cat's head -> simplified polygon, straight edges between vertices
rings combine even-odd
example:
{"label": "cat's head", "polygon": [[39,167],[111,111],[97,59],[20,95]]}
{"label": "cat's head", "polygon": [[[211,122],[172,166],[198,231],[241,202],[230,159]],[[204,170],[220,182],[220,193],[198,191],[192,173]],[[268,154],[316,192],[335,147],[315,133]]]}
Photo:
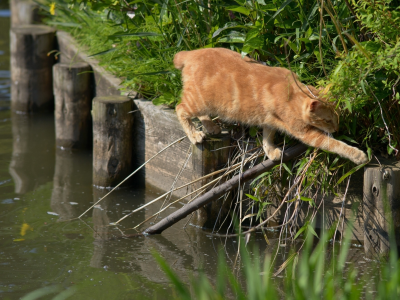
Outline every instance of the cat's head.
{"label": "cat's head", "polygon": [[338,115],[332,105],[320,100],[314,99],[309,98],[307,102],[305,118],[307,123],[320,129],[325,132],[332,133],[339,130],[339,120]]}

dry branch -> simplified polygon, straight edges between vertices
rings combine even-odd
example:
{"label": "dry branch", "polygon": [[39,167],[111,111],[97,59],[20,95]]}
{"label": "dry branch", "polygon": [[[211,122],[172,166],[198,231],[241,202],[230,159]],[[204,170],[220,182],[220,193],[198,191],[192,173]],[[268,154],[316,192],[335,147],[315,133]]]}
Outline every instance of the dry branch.
{"label": "dry branch", "polygon": [[[143,232],[146,234],[159,234],[163,231],[199,208],[217,199],[221,196],[239,185],[239,182],[243,183],[256,177],[272,168],[281,162],[275,162],[270,160],[266,160],[243,173],[239,174],[222,184],[212,189],[193,201],[166,217],[156,224],[148,228]],[[283,152],[282,162],[285,162],[294,158],[307,150],[307,145],[299,144]]]}

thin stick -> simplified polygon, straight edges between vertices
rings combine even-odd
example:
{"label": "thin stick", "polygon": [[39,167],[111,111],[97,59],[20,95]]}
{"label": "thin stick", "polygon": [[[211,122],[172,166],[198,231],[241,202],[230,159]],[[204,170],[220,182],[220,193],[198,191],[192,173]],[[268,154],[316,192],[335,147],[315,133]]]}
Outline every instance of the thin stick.
{"label": "thin stick", "polygon": [[[348,179],[346,188],[342,202],[342,204],[340,214],[338,220],[338,222],[335,231],[333,239],[333,256],[334,254],[334,250],[335,250],[334,246],[336,238],[336,234],[339,226],[341,217],[344,209],[344,205],[346,198],[351,177],[351,174]],[[341,235],[343,235],[343,231],[342,229]]]}
{"label": "thin stick", "polygon": [[383,112],[381,104],[379,100],[374,93],[368,83],[367,84],[368,86],[373,96],[374,96],[378,103],[379,104],[381,116],[383,121],[388,134],[389,146],[391,148],[395,151],[395,155],[399,154],[398,153],[398,149],[394,148],[391,144],[391,134],[388,127],[384,117],[383,114]]}
{"label": "thin stick", "polygon": [[[246,231],[240,233],[243,234],[244,234],[252,232],[260,228],[275,216],[277,212],[281,209],[284,204],[285,204],[288,197],[292,191],[299,183],[303,181],[304,176],[303,176],[308,169],[308,168],[313,160],[313,158],[308,164],[304,170],[302,174],[298,181],[294,183],[290,189],[289,189],[281,203],[271,216],[269,217],[265,220],[257,225],[258,226],[253,227]],[[225,235],[225,237],[234,237],[239,235],[237,234],[232,234],[228,235]]]}
{"label": "thin stick", "polygon": [[189,203],[194,200],[199,196],[200,196],[207,186],[205,185],[190,194],[173,202],[169,204],[159,211],[148,218],[144,221],[135,226],[133,229],[135,229],[137,228],[151,219],[157,216],[162,212],[164,211],[172,205],[178,202],[184,198],[193,194],[194,193],[198,192],[197,195],[196,195],[189,201],[187,202]]}
{"label": "thin stick", "polygon": [[100,202],[113,192],[116,189],[120,186],[132,176],[136,173],[149,162],[154,158],[164,151],[170,147],[186,138],[186,136],[185,136],[178,139],[161,150],[149,159],[138,168],[132,173],[129,175],[121,182],[108,193],[103,197],[100,199],[89,208],[83,213],[78,217],[79,219],[84,215],[91,209]]}
{"label": "thin stick", "polygon": [[[241,177],[241,181],[244,182],[250,180],[271,169],[275,166],[279,164],[279,162],[275,162],[271,160],[266,160],[243,173],[235,176],[222,184],[210,190],[194,201],[186,205],[168,216],[156,224],[146,229],[144,234],[158,234],[175,223],[182,219],[195,210],[217,199],[228,191],[232,190],[238,186],[239,176]],[[284,162],[298,156],[307,150],[308,147],[302,144],[299,144],[286,151]]]}
{"label": "thin stick", "polygon": [[320,23],[319,46],[320,57],[321,63],[325,77],[327,77],[327,75],[324,64],[323,60],[322,49],[322,34],[323,16],[323,12],[324,0],[321,1],[320,16]]}
{"label": "thin stick", "polygon": [[[186,168],[187,164],[189,160],[192,155],[192,151],[191,153],[190,151],[192,148],[191,144],[188,149],[187,156],[186,160],[185,161],[175,178],[170,190],[173,190],[177,181],[185,168]],[[164,201],[162,204],[160,209],[164,206],[165,202],[169,200],[171,198],[172,192],[173,191],[171,191],[164,200]],[[157,215],[156,220],[158,217]]]}
{"label": "thin stick", "polygon": [[[239,168],[239,166],[238,166],[233,169],[230,170],[224,174],[208,183],[202,186],[198,189],[187,195],[169,204],[165,207],[153,215],[137,225],[132,229],[134,229],[138,228],[141,225],[145,223],[157,215],[164,211],[172,205],[197,192],[199,192],[192,199],[187,202],[189,203],[193,201],[201,195],[208,186],[219,181],[225,176],[233,172]],[[250,160],[259,156],[254,153],[246,160],[246,163]],[[115,223],[113,224],[115,225],[123,219],[127,217],[128,216],[124,216],[122,219]]]}
{"label": "thin stick", "polygon": [[[167,192],[153,200],[145,204],[126,215],[115,223],[113,225],[117,224],[124,219],[131,215],[160,200],[169,194],[179,189],[183,188],[196,182],[212,176],[227,170],[231,168],[234,168],[216,179],[204,186],[206,186],[227,175],[236,170],[237,170],[237,167],[242,163],[238,163],[230,167],[226,168],[225,168],[209,174],[193,181],[177,188],[171,191],[171,190]],[[248,158],[246,162],[246,163],[251,159],[253,159],[259,157],[260,155],[255,156],[254,158],[254,154]],[[179,199],[180,200],[181,200],[187,197],[197,191],[197,190]]]}

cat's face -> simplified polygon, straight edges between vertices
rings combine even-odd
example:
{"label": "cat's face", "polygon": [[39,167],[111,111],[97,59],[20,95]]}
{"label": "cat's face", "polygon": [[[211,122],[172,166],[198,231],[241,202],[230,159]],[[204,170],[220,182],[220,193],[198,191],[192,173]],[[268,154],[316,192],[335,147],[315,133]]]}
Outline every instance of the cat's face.
{"label": "cat's face", "polygon": [[307,123],[320,129],[325,132],[332,133],[339,130],[339,123],[338,116],[332,107],[320,101],[316,100],[311,100],[311,98],[307,107],[308,112],[307,115]]}

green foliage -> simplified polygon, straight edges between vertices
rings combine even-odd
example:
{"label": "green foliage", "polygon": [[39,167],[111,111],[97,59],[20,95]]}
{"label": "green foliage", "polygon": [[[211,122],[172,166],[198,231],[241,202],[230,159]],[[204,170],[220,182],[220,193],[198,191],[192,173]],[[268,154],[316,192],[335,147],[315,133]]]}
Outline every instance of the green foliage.
{"label": "green foliage", "polygon": [[[174,68],[172,61],[175,54],[180,51],[211,47],[226,47],[272,66],[280,66],[292,69],[304,83],[322,87],[330,85],[329,95],[340,113],[340,128],[336,138],[367,151],[371,159],[372,153],[400,157],[400,134],[398,117],[400,113],[400,68],[400,41],[398,35],[400,24],[400,10],[398,0],[367,0],[355,1],[333,0],[210,0],[206,1],[188,0],[146,0],[142,1],[108,0],[44,0],[42,6],[49,12],[51,4],[55,3],[55,13],[48,22],[73,34],[107,69],[123,79],[125,88],[137,91],[156,105],[164,104],[174,107],[179,102],[182,86],[180,72]],[[253,184],[253,204],[260,210],[256,218],[260,219],[272,200],[281,200],[286,186],[296,178],[300,181],[296,198],[291,200],[309,204],[315,208],[318,204],[312,195],[317,190],[323,193],[338,193],[341,183],[357,170],[351,163],[325,151],[308,152],[295,162],[280,165],[259,177]],[[260,145],[258,129],[253,126],[248,132]],[[290,139],[283,137],[283,145],[290,145]]]}
{"label": "green foliage", "polygon": [[398,85],[400,80],[400,41],[397,32],[400,27],[400,8],[391,6],[391,1],[382,1],[376,2],[365,0],[354,3],[355,10],[363,28],[360,32],[360,37],[359,41],[354,40],[354,45],[349,53],[341,59],[327,81],[332,84],[331,95],[338,100],[340,106],[344,108],[342,112],[343,118],[349,118],[349,122],[344,122],[345,130],[349,136],[353,137],[356,142],[369,148],[373,146],[375,151],[379,149],[383,154],[387,151],[390,155],[400,144],[400,134],[397,117],[400,113]]}
{"label": "green foliage", "polygon": [[[400,12],[397,1],[384,0],[380,1],[364,0],[351,3],[344,1],[299,0],[251,1],[237,0],[181,1],[171,0],[121,1],[45,0],[43,6],[49,12],[51,3],[55,3],[54,15],[48,23],[69,31],[98,58],[107,69],[124,79],[125,88],[137,90],[141,95],[154,101],[155,105],[164,104],[174,107],[179,101],[182,85],[179,71],[175,70],[172,63],[174,55],[179,51],[210,47],[226,47],[265,62],[269,65],[288,67],[297,73],[303,82],[317,86],[331,84],[331,97],[342,112],[340,131],[342,138],[368,149],[397,155],[400,133],[394,116],[400,113],[399,77],[400,49],[398,35],[400,24]],[[256,136],[253,128],[250,136]]]}
{"label": "green foliage", "polygon": [[[176,299],[263,299],[305,299],[309,300],[316,299],[343,299],[359,299],[363,297],[367,299],[397,299],[400,295],[400,262],[394,249],[390,255],[390,263],[384,263],[380,267],[377,263],[376,270],[379,278],[373,279],[360,276],[355,269],[347,268],[346,261],[350,245],[349,237],[342,241],[338,255],[334,255],[329,260],[329,241],[334,233],[334,229],[324,234],[314,248],[314,233],[312,226],[308,226],[305,243],[301,254],[293,251],[282,265],[273,273],[274,268],[269,255],[264,258],[263,268],[260,267],[262,260],[257,253],[251,257],[244,245],[244,241],[240,241],[241,274],[231,271],[225,260],[224,252],[220,250],[216,282],[213,286],[202,272],[192,279],[189,289],[166,263],[159,254],[153,253],[162,270],[166,273],[177,293]],[[272,275],[284,274],[285,281],[283,290],[278,285],[272,281]]]}

